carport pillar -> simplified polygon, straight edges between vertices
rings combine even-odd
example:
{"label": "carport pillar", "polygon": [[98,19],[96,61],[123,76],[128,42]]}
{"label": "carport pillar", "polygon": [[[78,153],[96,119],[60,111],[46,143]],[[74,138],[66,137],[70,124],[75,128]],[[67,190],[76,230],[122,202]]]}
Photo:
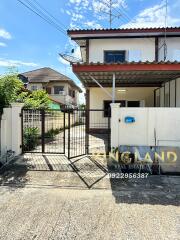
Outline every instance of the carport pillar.
{"label": "carport pillar", "polygon": [[115,103],[115,88],[116,76],[114,72],[113,74],[113,78],[112,91],[112,103]]}

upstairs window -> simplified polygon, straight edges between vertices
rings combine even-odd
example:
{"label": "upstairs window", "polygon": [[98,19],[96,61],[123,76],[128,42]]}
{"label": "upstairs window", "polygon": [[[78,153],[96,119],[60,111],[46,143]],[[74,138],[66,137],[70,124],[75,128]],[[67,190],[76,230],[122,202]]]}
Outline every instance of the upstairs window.
{"label": "upstairs window", "polygon": [[54,94],[61,94],[62,95],[64,91],[64,87],[62,86],[54,86]]}
{"label": "upstairs window", "polygon": [[104,51],[104,62],[107,63],[114,63],[123,62],[125,61],[126,51]]}
{"label": "upstairs window", "polygon": [[37,86],[36,85],[32,85],[31,88],[32,91],[36,91],[37,90]]}

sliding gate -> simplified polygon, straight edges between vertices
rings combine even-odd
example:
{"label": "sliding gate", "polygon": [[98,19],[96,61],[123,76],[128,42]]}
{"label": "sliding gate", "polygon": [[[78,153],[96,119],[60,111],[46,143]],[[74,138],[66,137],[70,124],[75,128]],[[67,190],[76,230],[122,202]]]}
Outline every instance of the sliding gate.
{"label": "sliding gate", "polygon": [[23,152],[44,153],[65,154],[69,159],[88,154],[104,154],[109,152],[110,148],[110,117],[109,113],[105,112],[104,110],[67,109],[63,111],[57,110],[50,110],[22,109],[22,146]]}

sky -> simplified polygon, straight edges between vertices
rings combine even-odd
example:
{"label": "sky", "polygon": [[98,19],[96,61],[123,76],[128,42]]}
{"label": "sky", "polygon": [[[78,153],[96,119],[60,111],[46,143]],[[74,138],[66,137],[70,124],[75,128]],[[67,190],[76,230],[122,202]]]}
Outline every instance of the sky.
{"label": "sky", "polygon": [[[95,28],[109,28],[109,17],[107,13],[109,9],[109,0],[23,0],[20,1],[33,4],[36,8],[39,4],[53,16],[58,20],[56,28],[46,22],[34,13],[21,4],[18,0],[0,0],[0,74],[6,73],[8,68],[15,67],[18,72],[24,72],[43,67],[50,67],[70,77],[82,88],[81,84],[72,72],[69,64],[60,58],[58,53],[62,53],[71,54],[71,49],[74,49],[74,56],[80,58],[80,53],[78,47],[70,40],[66,34],[66,29]],[[113,16],[117,16],[112,23],[112,28],[141,27],[161,27],[165,26],[165,0],[113,0]],[[167,26],[180,26],[180,0],[168,0],[167,21]]]}

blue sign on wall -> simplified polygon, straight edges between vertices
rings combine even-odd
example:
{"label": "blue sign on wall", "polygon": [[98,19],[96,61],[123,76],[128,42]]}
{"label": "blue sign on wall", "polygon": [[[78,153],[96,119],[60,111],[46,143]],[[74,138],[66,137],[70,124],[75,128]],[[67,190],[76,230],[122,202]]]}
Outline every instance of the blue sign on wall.
{"label": "blue sign on wall", "polygon": [[126,116],[124,120],[125,123],[134,123],[135,122],[135,118],[130,116]]}

